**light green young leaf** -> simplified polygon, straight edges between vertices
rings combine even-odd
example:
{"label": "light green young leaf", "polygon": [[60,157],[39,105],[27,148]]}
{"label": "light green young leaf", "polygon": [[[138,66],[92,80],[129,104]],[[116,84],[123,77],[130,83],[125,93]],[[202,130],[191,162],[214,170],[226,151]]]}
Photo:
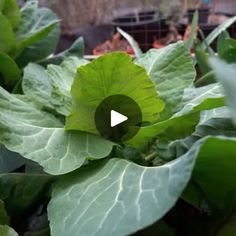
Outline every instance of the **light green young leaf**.
{"label": "light green young leaf", "polygon": [[232,115],[233,122],[234,122],[236,126],[236,92],[235,94],[236,88],[236,79],[235,81],[236,75],[236,64],[227,64],[224,62],[218,59],[214,58],[211,59],[211,64],[215,72],[215,75],[218,80],[222,85],[224,89],[227,98],[227,102],[230,108]]}
{"label": "light green young leaf", "polygon": [[171,208],[175,203],[189,180],[195,160],[193,156],[189,158],[184,157],[159,167],[143,167],[121,159],[114,159],[107,161],[98,162],[70,175],[63,177],[53,191],[52,198],[49,204],[48,211],[52,236],[63,236],[67,234],[71,236],[84,235],[110,235],[114,236],[119,235],[128,235],[137,231],[153,223],[163,217]]}
{"label": "light green young leaf", "polygon": [[224,31],[233,24],[236,20],[236,16],[233,17],[225,21],[220,25],[217,27],[207,36],[206,41],[207,42],[203,42],[202,45],[203,49],[206,49],[206,43],[207,45],[211,45],[211,43]]}
{"label": "light green young leaf", "polygon": [[18,234],[14,231],[16,230],[14,230],[8,226],[6,225],[0,225],[0,235],[3,236],[18,236]]}
{"label": "light green young leaf", "polygon": [[66,125],[66,130],[79,130],[92,133],[97,134],[97,130],[94,121],[94,117],[97,106],[106,98],[112,95],[125,95],[137,102],[142,112],[143,121],[154,123],[159,119],[159,114],[163,109],[164,105],[157,95],[154,85],[147,75],[143,68],[134,64],[129,56],[123,53],[113,53],[101,57],[84,66],[79,68],[72,87],[72,91],[73,105],[71,113],[67,118]]}
{"label": "light green young leaf", "polygon": [[5,209],[5,205],[3,201],[0,199],[0,225],[4,225],[7,224],[5,225],[9,224],[9,218]]}
{"label": "light green young leaf", "polygon": [[107,156],[111,151],[114,144],[97,136],[79,132],[66,132],[64,129],[62,124],[54,117],[47,113],[38,110],[22,100],[11,95],[1,88],[0,89],[0,107],[1,111],[0,118],[0,130],[1,134],[0,139],[0,143],[4,144],[8,149],[19,153],[26,158],[39,163],[44,169],[47,172],[54,175],[67,173],[81,167],[87,158],[99,159]]}
{"label": "light green young leaf", "polygon": [[13,29],[17,27],[20,21],[21,16],[20,15],[20,11],[16,0],[7,0],[3,1],[5,2],[4,6],[2,10],[2,14],[6,16],[6,17],[9,21],[11,24]]}
{"label": "light green young leaf", "polygon": [[138,57],[142,56],[143,53],[142,52],[138,45],[138,44],[133,37],[118,27],[117,30],[123,37],[127,40],[134,51],[136,57]]}
{"label": "light green young leaf", "polygon": [[10,23],[6,17],[0,12],[0,47],[0,52],[9,52],[10,49],[15,46],[16,42],[15,36],[13,32],[13,30]]}
{"label": "light green young leaf", "polygon": [[165,102],[165,110],[161,114],[162,120],[166,119],[173,115],[176,111],[178,106],[182,99],[183,93],[185,88],[192,86],[195,78],[195,71],[192,60],[191,56],[186,48],[182,42],[179,42],[158,50],[156,49],[149,50],[144,56],[137,59],[136,63],[144,67],[151,78],[157,85],[157,89],[160,94],[160,98]]}

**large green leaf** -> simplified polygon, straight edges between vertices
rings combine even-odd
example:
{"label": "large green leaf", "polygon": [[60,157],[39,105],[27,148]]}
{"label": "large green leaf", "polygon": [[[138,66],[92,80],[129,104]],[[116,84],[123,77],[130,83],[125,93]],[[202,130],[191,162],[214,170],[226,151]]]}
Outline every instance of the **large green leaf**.
{"label": "large green leaf", "polygon": [[236,124],[236,92],[235,94],[236,88],[236,64],[227,64],[224,62],[220,60],[213,58],[212,57],[211,64],[215,72],[215,74],[216,78],[220,81],[223,87],[226,94],[227,100],[227,102],[231,110],[232,114],[232,118],[235,124]]}
{"label": "large green leaf", "polygon": [[89,62],[83,59],[79,59],[75,57],[70,57],[65,60],[60,66],[53,65],[49,65],[46,71],[43,67],[36,64],[29,64],[24,70],[24,75],[22,83],[22,87],[24,94],[34,100],[38,103],[47,108],[52,109],[63,115],[67,115],[70,113],[72,102],[70,91],[77,68]]}
{"label": "large green leaf", "polygon": [[5,205],[3,201],[0,199],[0,225],[10,224],[9,223],[9,218],[5,209]]}
{"label": "large green leaf", "polygon": [[75,56],[73,57],[83,58],[84,54],[84,39],[81,37],[79,37],[72,45],[71,47],[60,53],[49,57],[50,58],[44,59],[38,62],[39,63],[42,65],[46,66],[49,64],[55,64],[57,65],[61,63],[65,58]]}
{"label": "large green leaf", "polygon": [[38,2],[33,0],[26,3],[24,7],[21,12],[21,20],[18,28],[16,32],[16,37],[18,41],[18,45],[17,46],[12,53],[13,56],[16,57],[26,48],[32,44],[41,40],[49,34],[58,24],[58,20],[53,13],[49,10],[45,8],[37,8]]}
{"label": "large green leaf", "polygon": [[4,79],[6,85],[10,85],[16,83],[20,77],[21,76],[21,72],[14,60],[6,54],[2,52],[0,52],[0,73],[3,75]]}
{"label": "large green leaf", "polygon": [[10,23],[6,17],[0,12],[0,47],[0,52],[8,52],[14,45],[15,47],[16,41],[15,36],[13,32],[13,30]]}
{"label": "large green leaf", "polygon": [[18,236],[18,235],[13,229],[6,225],[0,225],[0,235],[3,236]]}
{"label": "large green leaf", "polygon": [[224,95],[222,94],[220,85],[217,82],[216,84],[210,85],[204,87],[198,88],[190,88],[186,90],[183,99],[180,109],[175,115],[168,119],[157,123],[151,126],[141,127],[138,133],[133,139],[129,141],[129,144],[133,146],[138,148],[143,147],[154,138],[163,137],[169,140],[179,139],[191,134],[194,130],[199,121],[200,115],[201,110],[208,110],[219,107],[224,106]]}
{"label": "large green leaf", "polygon": [[3,2],[5,2],[4,6],[2,10],[3,15],[5,15],[7,19],[8,19],[12,26],[12,28],[16,28],[18,25],[20,21],[20,11],[16,0],[6,0]]}
{"label": "large green leaf", "polygon": [[24,101],[11,95],[1,88],[0,89],[0,107],[1,111],[0,118],[0,130],[1,134],[0,139],[0,143],[4,144],[9,150],[17,152],[26,158],[38,162],[43,167],[45,171],[54,174],[63,174],[74,170],[80,167],[84,163],[87,158],[92,158],[97,159],[105,157],[109,154],[114,144],[97,136],[96,136],[85,133],[77,132],[66,132],[64,129],[62,124],[54,117],[47,113],[38,110]]}
{"label": "large green leaf", "polygon": [[175,203],[189,180],[195,159],[183,157],[160,167],[143,167],[121,159],[115,159],[95,163],[70,175],[63,177],[60,182],[56,185],[52,195],[52,199],[49,204],[48,211],[52,236],[61,236],[68,235],[72,236],[83,235],[127,235],[145,227],[153,223],[162,217]]}
{"label": "large green leaf", "polygon": [[191,56],[186,48],[182,42],[178,42],[178,43],[170,45],[164,48],[159,50],[155,49],[149,50],[144,56],[137,59],[136,63],[144,67],[151,78],[157,85],[157,89],[160,94],[160,96],[166,104],[164,112],[161,113],[162,120],[168,118],[175,113],[180,102],[181,102],[184,90],[192,85],[195,78],[195,71],[192,60]]}
{"label": "large green leaf", "polygon": [[77,75],[72,86],[72,90],[73,105],[71,114],[67,117],[66,126],[66,130],[79,130],[97,134],[96,127],[94,121],[94,117],[97,106],[106,98],[112,95],[125,95],[137,102],[142,112],[143,121],[153,123],[159,119],[159,114],[162,110],[164,106],[163,102],[159,98],[156,92],[154,84],[149,78],[143,68],[132,63],[131,59],[127,54],[121,53],[113,53],[101,57],[93,61],[87,65],[83,66],[78,69]]}

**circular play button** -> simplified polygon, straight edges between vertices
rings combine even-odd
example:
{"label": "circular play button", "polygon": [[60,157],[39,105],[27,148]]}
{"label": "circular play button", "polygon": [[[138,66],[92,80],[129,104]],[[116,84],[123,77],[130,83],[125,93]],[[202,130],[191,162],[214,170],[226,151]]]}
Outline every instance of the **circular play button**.
{"label": "circular play button", "polygon": [[117,142],[122,142],[132,138],[138,131],[142,122],[142,114],[140,109],[138,105],[134,100],[127,96],[123,95],[114,95],[108,97],[101,102],[97,108],[95,114],[95,124],[97,129],[101,136],[112,141]]}

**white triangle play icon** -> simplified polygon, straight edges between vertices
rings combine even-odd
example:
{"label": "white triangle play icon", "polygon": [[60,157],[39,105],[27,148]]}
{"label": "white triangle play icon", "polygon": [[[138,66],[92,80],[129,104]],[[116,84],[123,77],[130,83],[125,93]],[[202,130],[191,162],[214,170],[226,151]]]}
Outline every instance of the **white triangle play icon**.
{"label": "white triangle play icon", "polygon": [[122,123],[127,120],[128,120],[128,117],[125,116],[113,110],[112,109],[110,115],[111,125],[110,123],[111,127],[115,127],[117,125]]}

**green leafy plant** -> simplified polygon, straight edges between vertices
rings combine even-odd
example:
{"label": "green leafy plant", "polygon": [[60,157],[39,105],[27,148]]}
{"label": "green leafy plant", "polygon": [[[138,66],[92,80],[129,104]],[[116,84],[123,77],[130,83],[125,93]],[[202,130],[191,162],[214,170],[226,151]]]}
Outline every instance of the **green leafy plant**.
{"label": "green leafy plant", "polygon": [[[20,85],[22,93],[11,93],[0,86],[0,235],[50,235],[54,236],[101,235],[130,235],[155,223],[155,233],[173,236],[176,230],[184,235],[231,236],[236,233],[234,225],[235,220],[236,134],[235,85],[236,67],[228,53],[228,43],[233,44],[226,33],[222,34],[218,42],[222,56],[205,58],[216,79],[213,83],[198,87],[195,86],[196,73],[193,60],[186,45],[182,41],[160,49],[152,49],[145,53],[141,52],[131,37],[123,31],[118,30],[135,47],[136,57],[133,61],[127,54],[117,52],[102,56],[91,62],[72,55],[80,50],[76,45],[64,52],[51,58],[43,59],[37,65],[33,60],[24,68]],[[130,140],[118,144],[102,138],[96,130],[94,115],[96,108],[105,98],[117,94],[126,95],[136,101],[140,107],[145,122],[140,125],[139,132]],[[196,216],[189,217],[184,208],[178,209],[178,203],[185,203]],[[172,225],[165,215],[173,217],[176,222],[184,221],[185,228],[181,228],[181,224]],[[3,63],[8,63],[8,58],[0,58]]]}
{"label": "green leafy plant", "polygon": [[54,53],[58,43],[60,32],[60,21],[56,15],[50,10],[46,8],[38,8],[38,0],[33,0],[27,1],[25,5],[20,10],[15,0],[0,0],[0,27],[1,32],[0,41],[0,82],[2,86],[12,89],[14,86],[18,85],[21,75],[21,68],[25,66],[30,62],[37,62],[43,64],[45,64],[49,59],[52,64],[58,64],[62,62],[63,58],[70,55],[75,54],[79,57],[83,54],[83,43],[82,39],[78,39],[71,48],[66,51],[48,58],[52,54]]}

